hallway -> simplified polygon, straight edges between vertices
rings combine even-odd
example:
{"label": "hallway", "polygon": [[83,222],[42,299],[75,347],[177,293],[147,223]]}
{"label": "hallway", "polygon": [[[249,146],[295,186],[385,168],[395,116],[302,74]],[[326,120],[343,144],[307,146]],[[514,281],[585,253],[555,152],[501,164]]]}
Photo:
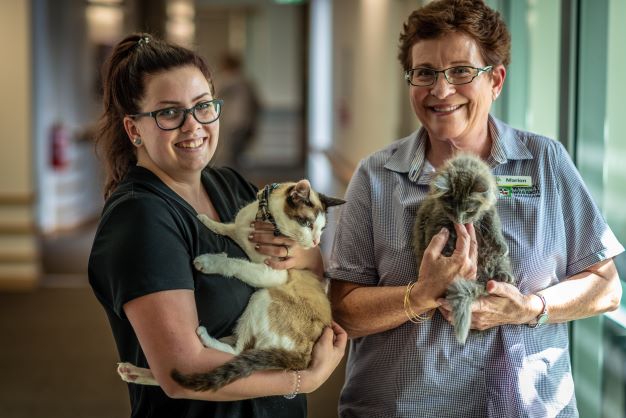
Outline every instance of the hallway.
{"label": "hallway", "polygon": [[[0,418],[112,418],[129,416],[130,410],[125,384],[116,376],[115,367],[118,357],[106,317],[87,282],[87,262],[97,224],[93,223],[73,230],[48,236],[41,241],[43,275],[40,288],[32,292],[14,293],[0,293],[0,334],[5,343],[0,345],[0,369],[4,372],[0,382]],[[343,380],[343,367],[340,367],[326,384],[317,392],[309,396],[310,418],[327,418],[335,415],[338,392]],[[296,180],[305,177],[303,167],[279,170],[252,169],[250,178],[257,186],[272,181]],[[329,251],[332,227],[327,229],[322,246],[325,252]],[[343,197],[343,191],[324,191]],[[332,213],[328,223],[335,222]]]}

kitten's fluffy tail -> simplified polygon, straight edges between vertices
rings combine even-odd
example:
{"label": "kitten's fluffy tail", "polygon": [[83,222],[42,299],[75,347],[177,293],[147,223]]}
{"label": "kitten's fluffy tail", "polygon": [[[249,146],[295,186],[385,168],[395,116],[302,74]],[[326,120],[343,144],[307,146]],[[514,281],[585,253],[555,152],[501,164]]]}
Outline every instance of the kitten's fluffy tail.
{"label": "kitten's fluffy tail", "polygon": [[453,324],[455,331],[456,338],[459,343],[464,344],[467,338],[469,332],[471,321],[471,307],[473,302],[479,297],[487,294],[485,284],[472,280],[468,280],[458,276],[448,287],[447,291],[446,300],[450,303],[453,315]]}
{"label": "kitten's fluffy tail", "polygon": [[281,349],[250,349],[241,353],[230,361],[222,365],[207,373],[198,373],[186,375],[181,373],[177,370],[173,370],[171,374],[172,378],[182,386],[197,391],[217,390],[226,385],[240,378],[248,376],[255,371],[273,369],[282,369],[301,370],[307,368],[310,356],[302,353],[296,353]]}

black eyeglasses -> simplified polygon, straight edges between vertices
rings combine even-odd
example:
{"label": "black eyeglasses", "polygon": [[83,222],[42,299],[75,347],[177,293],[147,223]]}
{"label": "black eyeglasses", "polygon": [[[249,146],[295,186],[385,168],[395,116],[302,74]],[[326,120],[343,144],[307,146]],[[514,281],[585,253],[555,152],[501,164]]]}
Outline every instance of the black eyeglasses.
{"label": "black eyeglasses", "polygon": [[480,73],[491,71],[493,67],[489,66],[482,68],[467,66],[456,66],[441,70],[435,70],[430,68],[422,67],[411,69],[405,72],[405,78],[408,83],[414,86],[423,87],[433,85],[437,80],[439,73],[443,73],[448,83],[455,85],[467,84],[473,81]]}
{"label": "black eyeglasses", "polygon": [[157,125],[160,129],[168,131],[180,128],[184,123],[190,112],[198,123],[205,124],[209,124],[217,120],[219,117],[223,103],[222,99],[214,99],[209,101],[203,101],[188,109],[171,107],[153,111],[129,115],[129,117],[134,118],[149,116],[154,118]]}

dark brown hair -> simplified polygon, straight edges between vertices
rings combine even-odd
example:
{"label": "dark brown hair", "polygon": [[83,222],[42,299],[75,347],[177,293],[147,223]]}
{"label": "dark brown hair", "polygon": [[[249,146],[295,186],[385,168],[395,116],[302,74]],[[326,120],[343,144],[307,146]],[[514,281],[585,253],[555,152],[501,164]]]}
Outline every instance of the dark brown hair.
{"label": "dark brown hair", "polygon": [[411,69],[411,49],[414,44],[424,39],[435,39],[454,32],[466,34],[476,41],[486,65],[495,65],[502,64],[506,67],[510,62],[510,53],[511,43],[510,34],[505,23],[498,12],[488,7],[483,0],[436,0],[411,13],[401,32],[398,58],[405,71]]}
{"label": "dark brown hair", "polygon": [[112,193],[131,167],[136,163],[135,149],[129,140],[123,125],[123,116],[140,112],[139,103],[144,98],[146,76],[153,75],[175,68],[191,65],[197,67],[207,79],[212,95],[214,90],[210,72],[203,58],[190,50],[156,38],[146,33],[136,33],[128,36],[119,42],[114,48],[104,67],[103,76],[103,113],[99,121],[96,137],[97,153],[104,163],[106,175],[104,193],[106,199]]}

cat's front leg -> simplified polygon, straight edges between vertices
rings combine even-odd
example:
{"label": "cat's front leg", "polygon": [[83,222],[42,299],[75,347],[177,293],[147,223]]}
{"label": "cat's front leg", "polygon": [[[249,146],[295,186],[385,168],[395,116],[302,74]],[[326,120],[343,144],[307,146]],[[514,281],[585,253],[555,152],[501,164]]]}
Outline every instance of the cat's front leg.
{"label": "cat's front leg", "polygon": [[216,234],[225,236],[234,237],[235,229],[235,223],[226,224],[215,221],[207,216],[203,214],[198,214],[197,217],[205,226]]}
{"label": "cat's front leg", "polygon": [[149,369],[143,368],[138,367],[130,363],[118,363],[117,371],[123,381],[130,383],[158,386],[158,384],[152,373]]}
{"label": "cat's front leg", "polygon": [[206,274],[217,274],[230,277],[235,277],[244,282],[254,287],[260,288],[273,287],[286,283],[288,276],[287,270],[275,270],[264,264],[258,263],[253,263],[247,260],[234,258],[230,258],[225,254],[204,254],[194,258],[194,266],[200,271]]}

